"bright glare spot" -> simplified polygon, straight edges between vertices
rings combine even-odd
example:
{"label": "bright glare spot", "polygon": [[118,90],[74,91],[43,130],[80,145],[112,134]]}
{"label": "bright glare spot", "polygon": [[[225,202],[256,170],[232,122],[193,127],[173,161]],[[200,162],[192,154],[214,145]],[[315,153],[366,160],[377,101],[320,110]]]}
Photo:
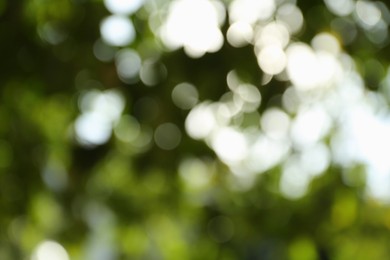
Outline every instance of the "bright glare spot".
{"label": "bright glare spot", "polygon": [[[243,106],[246,105],[247,109],[249,108],[253,111],[257,105],[253,104],[251,105],[253,106],[246,104],[245,105],[243,101],[237,94],[233,94],[232,92],[227,92],[220,98],[220,102],[218,106],[218,111],[220,115],[221,116],[229,121],[232,117],[237,116],[239,116],[243,111]],[[225,123],[227,123],[226,120]]]}
{"label": "bright glare spot", "polygon": [[242,111],[246,112],[250,112],[254,111],[260,106],[261,100],[261,96],[260,92],[257,87],[254,86],[250,84],[240,84],[237,88],[234,93],[234,102],[236,106],[240,107]]}
{"label": "bright glare spot", "polygon": [[287,61],[286,56],[283,50],[280,46],[276,45],[271,45],[267,46],[261,50],[258,56],[258,62],[261,69],[266,73],[272,75],[278,74],[283,71],[286,65]]}
{"label": "bright glare spot", "polygon": [[227,39],[230,44],[234,47],[239,48],[237,47],[242,47],[246,45],[252,41],[253,35],[254,34],[253,29],[251,25],[247,23],[238,21],[230,25],[230,26],[227,32]]}
{"label": "bright glare spot", "polygon": [[354,165],[355,165],[358,156],[358,152],[356,149],[354,141],[350,138],[347,137],[348,133],[347,133],[343,131],[342,132],[338,132],[332,135],[331,143],[332,155],[333,162],[337,164],[341,165],[345,167],[350,167]]}
{"label": "bright glare spot", "polygon": [[207,166],[202,160],[195,158],[189,158],[191,159],[186,159],[181,162],[179,166],[179,172],[180,176],[185,182],[188,186],[197,189],[195,188],[200,188],[204,187],[209,183],[210,179],[210,175],[211,175]]}
{"label": "bright glare spot", "polygon": [[339,16],[346,16],[352,13],[354,9],[355,5],[354,1],[352,0],[325,0],[325,3],[329,10],[333,13]]}
{"label": "bright glare spot", "polygon": [[285,25],[288,29],[291,35],[292,34],[297,33],[302,29],[304,21],[302,13],[300,9],[294,4],[290,3],[286,3],[279,7],[276,15],[277,21],[284,23]]}
{"label": "bright glare spot", "polygon": [[[232,70],[228,72],[226,79],[227,84],[230,90],[235,90],[241,83],[241,81],[236,71],[234,70]],[[389,77],[390,79],[390,76]]]}
{"label": "bright glare spot", "polygon": [[106,143],[109,139],[111,135],[111,122],[105,117],[97,113],[91,112],[82,114],[78,117],[75,123],[75,129],[78,141],[82,144],[88,146],[100,145]]}
{"label": "bright glare spot", "polygon": [[114,90],[110,90],[103,92],[93,90],[85,93],[80,97],[79,104],[82,114],[76,119],[75,126],[75,130],[78,141],[82,144],[88,146],[100,145],[108,141],[111,135],[112,126],[120,117],[124,108],[124,98],[120,93]]}
{"label": "bright glare spot", "polygon": [[182,109],[190,109],[196,105],[198,101],[198,92],[196,88],[196,87],[191,84],[185,82],[177,85],[173,90],[171,95],[173,101],[176,106]]}
{"label": "bright glare spot", "polygon": [[223,37],[219,27],[221,20],[221,12],[225,10],[220,6],[208,0],[199,0],[195,1],[191,0],[177,0],[171,3],[167,19],[161,28],[160,35],[165,45],[171,49],[175,49],[183,46],[186,54],[194,58],[203,56],[207,52],[216,52],[222,47],[223,41]]}
{"label": "bright glare spot", "polygon": [[217,126],[217,120],[211,107],[209,104],[199,104],[191,110],[185,121],[185,126],[186,130],[190,137],[197,139],[202,139],[208,137]]}
{"label": "bright glare spot", "polygon": [[103,39],[107,44],[115,46],[124,46],[129,44],[133,42],[136,36],[135,30],[132,21],[128,17],[117,15],[111,15],[103,20],[100,26],[100,31]]}
{"label": "bright glare spot", "polygon": [[80,109],[82,112],[86,112],[91,111],[95,109],[96,100],[98,99],[101,94],[102,93],[98,90],[91,90],[86,92],[81,95],[78,101],[78,105]]}
{"label": "bright glare spot", "polygon": [[[268,85],[266,84],[270,83],[273,78],[274,75],[271,75],[264,73],[262,77],[261,84],[263,86]],[[285,71],[281,71],[283,72],[277,75],[279,76],[283,76],[282,75],[286,74]],[[287,79],[285,80],[280,80],[283,81],[289,80]]]}
{"label": "bright glare spot", "polygon": [[99,95],[93,100],[92,101],[91,107],[93,111],[98,113],[105,117],[112,122],[115,122],[120,116],[123,110],[125,105],[125,101],[123,96],[118,92],[114,90],[107,90]]}
{"label": "bright glare spot", "polygon": [[307,172],[303,170],[300,164],[299,158],[296,156],[291,156],[285,163],[282,172],[280,183],[280,190],[282,194],[286,197],[290,199],[299,199],[305,195],[311,178],[310,177]]}
{"label": "bright glare spot", "polygon": [[126,49],[119,51],[116,56],[116,62],[117,72],[119,77],[122,81],[131,83],[133,82],[136,77],[137,79],[141,66],[141,59],[137,52],[133,50],[129,49]]}
{"label": "bright glare spot", "polygon": [[320,175],[322,173],[329,167],[331,158],[329,149],[328,148],[325,144],[321,142],[309,147],[303,151],[301,155],[301,159],[302,167],[309,173],[314,176]]}
{"label": "bright glare spot", "polygon": [[359,19],[364,28],[371,29],[377,25],[381,20],[382,13],[381,12],[377,5],[372,2],[359,0],[356,4],[356,13]]}
{"label": "bright glare spot", "polygon": [[138,10],[143,4],[145,0],[104,0],[104,3],[107,9],[112,13],[117,14],[121,14],[126,15],[131,14]]}
{"label": "bright glare spot", "polygon": [[288,115],[283,111],[277,108],[270,108],[263,113],[260,123],[262,128],[267,135],[268,136],[275,139],[284,139],[288,136],[290,124],[290,119]]}
{"label": "bright glare spot", "polygon": [[265,46],[274,45],[278,45],[283,48],[284,47],[289,43],[290,37],[289,31],[283,23],[272,22],[267,24],[264,28],[260,28],[257,32],[257,37],[256,35],[255,43],[256,47],[260,49],[264,47]]}
{"label": "bright glare spot", "polygon": [[246,139],[244,135],[238,131],[232,128],[224,127],[226,128],[221,128],[216,131],[212,138],[212,146],[214,150],[217,154],[220,159],[227,164],[232,164],[237,163],[241,161],[246,157],[248,150],[248,145]]}
{"label": "bright glare spot", "polygon": [[300,99],[296,89],[291,87],[290,87],[283,93],[282,98],[282,104],[284,109],[290,113],[294,114],[298,111],[300,104]]}
{"label": "bright glare spot", "polygon": [[67,252],[66,251],[63,246],[58,243],[54,241],[44,241],[36,247],[31,259],[34,260],[68,260],[70,259]]}
{"label": "bright glare spot", "polygon": [[271,139],[260,134],[259,136],[250,147],[249,154],[247,160],[248,168],[256,173],[261,173],[275,166],[283,160],[288,153],[290,149],[290,143],[285,140],[278,141],[280,140]]}
{"label": "bright glare spot", "polygon": [[367,182],[367,194],[379,201],[385,203],[390,204],[390,176],[389,172],[382,172],[380,173],[374,170],[369,168],[368,171],[367,178],[366,182]]}
{"label": "bright glare spot", "polygon": [[323,107],[319,106],[317,107],[313,107],[309,109],[298,111],[298,113],[292,124],[291,132],[291,136],[292,140],[297,147],[298,148],[302,148],[307,147],[316,143],[322,138],[327,135],[330,130],[332,123],[331,119],[328,113],[324,109]]}
{"label": "bright glare spot", "polygon": [[303,89],[311,89],[317,86],[318,80],[318,74],[320,73],[317,68],[317,61],[316,56],[312,49],[306,45],[301,43],[297,43],[289,46],[286,52],[288,59],[287,67],[287,71],[291,80],[298,88]]}
{"label": "bright glare spot", "polygon": [[345,126],[348,127],[349,133],[354,141],[358,157],[357,159],[369,165],[373,168],[380,172],[390,172],[390,162],[387,155],[390,153],[390,139],[389,135],[390,127],[390,119],[385,117],[380,117],[373,114],[373,112],[361,107],[352,112],[349,119]]}
{"label": "bright glare spot", "polygon": [[276,8],[274,0],[234,0],[229,7],[229,15],[231,23],[242,21],[240,22],[247,22],[245,23],[253,24],[260,20],[264,21],[269,19],[273,14]]}
{"label": "bright glare spot", "polygon": [[[389,135],[390,127],[390,117],[386,114],[377,114],[374,107],[378,102],[378,98],[371,93],[358,93],[352,93],[354,98],[346,99],[344,97],[349,97],[348,93],[344,94],[342,101],[348,102],[344,113],[340,115],[341,126],[336,133],[332,136],[331,145],[333,156],[333,160],[337,163],[345,167],[350,167],[358,164],[362,164],[366,166],[367,172],[366,191],[369,196],[381,202],[390,203],[389,181],[390,177],[390,162],[387,155],[390,154],[390,139]],[[356,83],[350,86],[361,86]]]}
{"label": "bright glare spot", "polygon": [[315,53],[310,47],[302,43],[297,43],[289,46],[286,52],[288,60],[287,65],[287,72],[292,82],[297,89],[302,90],[308,90],[323,87],[329,87],[339,79],[342,70],[339,61],[331,54],[324,52]]}
{"label": "bright glare spot", "polygon": [[170,150],[174,149],[180,144],[181,138],[181,132],[180,130],[175,124],[171,123],[163,123],[156,128],[154,135],[154,139],[156,144],[162,149],[166,150]]}
{"label": "bright glare spot", "polygon": [[338,55],[340,51],[340,45],[337,39],[332,35],[328,33],[320,33],[315,36],[312,40],[311,45],[312,45],[314,50],[319,51],[325,51],[329,53],[334,55]]}

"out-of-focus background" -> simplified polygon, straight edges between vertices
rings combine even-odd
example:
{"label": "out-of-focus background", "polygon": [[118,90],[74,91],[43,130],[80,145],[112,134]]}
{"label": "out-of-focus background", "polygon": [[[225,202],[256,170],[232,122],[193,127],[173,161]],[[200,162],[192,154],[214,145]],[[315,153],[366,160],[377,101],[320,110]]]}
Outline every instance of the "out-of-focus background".
{"label": "out-of-focus background", "polygon": [[0,259],[61,260],[178,259],[210,259],[375,260],[390,259],[390,69],[389,27],[390,12],[386,1],[343,0],[171,0],[24,0],[0,1]]}

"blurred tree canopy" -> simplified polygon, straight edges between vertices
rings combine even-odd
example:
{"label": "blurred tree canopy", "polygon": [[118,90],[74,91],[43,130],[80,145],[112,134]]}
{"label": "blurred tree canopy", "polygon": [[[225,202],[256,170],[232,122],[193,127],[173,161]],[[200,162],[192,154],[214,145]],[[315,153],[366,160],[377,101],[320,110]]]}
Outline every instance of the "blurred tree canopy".
{"label": "blurred tree canopy", "polygon": [[303,1],[287,0],[63,0],[52,1],[36,0],[0,1],[1,70],[0,85],[0,259],[64,260],[69,259],[293,259],[388,259],[390,255],[390,162],[390,126],[389,103],[390,98],[389,35],[390,12],[386,1],[344,0]]}

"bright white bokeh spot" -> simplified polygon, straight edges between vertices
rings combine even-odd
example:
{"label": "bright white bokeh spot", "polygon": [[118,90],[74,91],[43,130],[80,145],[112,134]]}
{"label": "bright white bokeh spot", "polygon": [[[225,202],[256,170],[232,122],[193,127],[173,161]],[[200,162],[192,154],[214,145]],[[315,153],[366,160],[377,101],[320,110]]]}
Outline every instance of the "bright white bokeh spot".
{"label": "bright white bokeh spot", "polygon": [[318,86],[323,88],[332,87],[341,80],[344,74],[343,69],[341,65],[339,60],[334,55],[324,51],[320,51],[318,52],[317,53],[317,67],[319,75],[318,76]]}
{"label": "bright white bokeh spot", "polygon": [[263,130],[267,135],[268,136],[275,139],[286,139],[288,136],[290,124],[290,119],[288,115],[283,111],[281,109],[275,108],[270,108],[265,111],[262,116],[261,119],[260,123]]}
{"label": "bright white bokeh spot", "polygon": [[[241,80],[238,75],[237,72],[238,71],[232,70],[228,72],[226,79],[227,84],[230,90],[234,90],[241,84]],[[389,82],[390,80],[390,75],[389,77]]]}
{"label": "bright white bokeh spot", "polygon": [[290,156],[288,160],[285,163],[283,167],[282,174],[280,181],[280,190],[283,195],[288,198],[293,200],[298,199],[302,197],[306,194],[311,177],[301,166],[298,156]]}
{"label": "bright white bokeh spot", "polygon": [[249,84],[240,84],[235,91],[235,92],[243,101],[253,103],[259,103],[261,99],[261,97],[260,92],[256,86]]}
{"label": "bright white bokeh spot", "polygon": [[326,110],[322,106],[318,106],[307,109],[301,109],[292,123],[291,130],[291,138],[293,142],[297,148],[302,148],[307,147],[316,143],[322,138],[328,134],[331,128],[332,124],[332,120]]}
{"label": "bright white bokeh spot", "polygon": [[254,34],[253,29],[251,25],[247,23],[238,21],[230,25],[230,26],[227,32],[227,39],[229,43],[230,44],[234,47],[239,48],[237,47],[242,47],[252,42],[253,36]]}
{"label": "bright white bokeh spot", "polygon": [[359,161],[363,162],[379,172],[390,172],[390,160],[388,160],[388,154],[390,154],[390,139],[389,135],[390,127],[390,118],[376,115],[371,111],[362,107],[353,110],[347,122],[345,122],[348,128],[350,136],[354,140],[358,158]]}
{"label": "bright white bokeh spot", "polygon": [[332,159],[334,163],[345,167],[349,168],[353,166],[357,163],[358,152],[356,149],[354,141],[346,135],[349,133],[341,132],[337,132],[331,136],[331,141]]}
{"label": "bright white bokeh spot", "polygon": [[280,140],[272,139],[260,134],[250,147],[246,161],[247,163],[247,167],[252,171],[256,173],[261,173],[275,166],[281,162],[285,158],[288,153],[290,149],[290,142],[286,140]]}
{"label": "bright white bokeh spot", "polygon": [[227,127],[225,127],[217,130],[212,138],[212,147],[220,159],[227,164],[232,164],[237,163],[241,161],[246,157],[248,150],[248,144],[246,139],[244,135],[240,132],[235,129]]}
{"label": "bright white bokeh spot", "polygon": [[292,87],[290,87],[283,93],[282,98],[282,105],[285,110],[292,114],[295,114],[298,110],[300,106],[300,102],[301,102],[300,98],[297,92],[297,89]]}
{"label": "bright white bokeh spot", "polygon": [[367,101],[366,96],[361,96],[360,101],[350,104],[350,106],[340,119],[343,123],[336,135],[332,137],[332,149],[335,161],[340,164],[346,167],[361,164],[365,165],[367,170],[367,186],[366,191],[369,196],[381,202],[388,203],[390,202],[389,184],[390,162],[387,155],[390,154],[390,139],[389,135],[390,127],[390,117],[387,115],[379,115],[374,112],[372,106]]}
{"label": "bright white bokeh spot", "polygon": [[190,109],[196,105],[198,101],[198,92],[196,88],[196,87],[189,83],[184,82],[175,86],[172,92],[171,96],[174,104],[178,107],[182,109]]}
{"label": "bright white bokeh spot", "polygon": [[[263,86],[268,85],[266,84],[270,83],[274,76],[275,75],[272,75],[264,73],[262,77],[261,84]],[[282,75],[286,75],[285,71],[281,71],[283,72],[277,75],[277,76],[281,77]],[[283,79],[280,81],[286,81],[289,79]],[[276,77],[277,79],[279,78],[277,77]]]}
{"label": "bright white bokeh spot", "polygon": [[313,176],[317,176],[325,172],[329,166],[331,161],[331,157],[330,152],[328,148],[324,143],[321,142],[309,147],[308,147],[302,152],[301,157],[301,162],[302,166],[305,170],[307,172]]}
{"label": "bright white bokeh spot", "polygon": [[389,172],[382,172],[380,173],[373,169],[369,168],[367,174],[366,182],[367,188],[367,194],[378,201],[383,203],[390,204],[390,176]]}
{"label": "bright white bokeh spot", "polygon": [[100,31],[103,39],[107,44],[115,46],[123,46],[127,45],[131,43],[135,40],[136,34],[132,21],[128,17],[119,15],[111,15],[103,20],[100,26]]}
{"label": "bright white bokeh spot", "polygon": [[290,34],[285,24],[277,22],[273,22],[269,23],[265,26],[260,28],[256,33],[255,45],[260,51],[263,47],[267,46],[272,45],[278,45],[282,48],[284,48],[289,43],[290,39]]}
{"label": "bright white bokeh spot", "polygon": [[289,3],[285,3],[278,8],[276,16],[277,21],[285,24],[285,25],[288,29],[291,35],[299,32],[302,29],[304,22],[303,16],[301,11],[295,4]]}
{"label": "bright white bokeh spot", "polygon": [[85,112],[89,112],[94,110],[96,102],[96,101],[99,97],[101,95],[101,91],[95,89],[83,92],[78,101],[78,105],[81,111],[85,113]]}
{"label": "bright white bokeh spot", "polygon": [[197,139],[202,139],[207,137],[215,130],[218,125],[218,123],[211,105],[202,103],[196,106],[191,110],[185,121],[185,128],[190,137]]}
{"label": "bright white bokeh spot", "polygon": [[81,115],[76,119],[75,126],[75,130],[78,141],[82,144],[87,146],[91,146],[100,145],[106,143],[110,139],[111,135],[111,122],[105,117],[98,113],[94,112],[88,112],[90,113],[85,113]]}
{"label": "bright white bokeh spot", "polygon": [[164,150],[172,150],[174,149],[180,144],[182,135],[180,130],[175,124],[171,123],[163,123],[156,128],[154,135],[154,139],[157,146]]}
{"label": "bright white bokeh spot", "polygon": [[340,63],[334,56],[326,52],[314,52],[308,45],[301,43],[297,43],[289,46],[286,52],[288,61],[287,64],[287,72],[292,82],[297,89],[302,90],[309,90],[319,88],[330,87],[341,78],[342,70]]}
{"label": "bright white bokeh spot", "polygon": [[129,49],[126,49],[119,51],[116,56],[116,62],[117,72],[120,79],[125,82],[133,82],[135,78],[137,78],[138,77],[141,66],[142,61],[139,55],[136,51]]}
{"label": "bright white bokeh spot", "polygon": [[249,84],[240,84],[234,91],[234,104],[238,107],[243,111],[246,112],[250,112],[254,111],[260,106],[261,100],[261,95],[259,90],[256,86]]}
{"label": "bright white bokeh spot", "polygon": [[356,14],[360,23],[364,28],[371,29],[377,25],[381,20],[382,15],[381,11],[378,6],[374,3],[372,2],[359,0],[356,4]]}
{"label": "bright white bokeh spot", "polygon": [[31,259],[34,260],[68,260],[70,259],[67,252],[62,245],[54,241],[49,241],[49,240],[41,243],[36,247],[33,254]]}
{"label": "bright white bokeh spot", "polygon": [[345,16],[350,15],[353,11],[355,7],[355,2],[352,0],[325,0],[325,3],[329,10],[333,13],[339,16]]}
{"label": "bright white bokeh spot", "polygon": [[276,4],[275,4],[274,0],[234,0],[229,6],[229,15],[231,23],[238,22],[245,22],[251,24],[253,24],[260,20],[264,21],[269,19],[273,14],[276,8]]}
{"label": "bright white bokeh spot", "polygon": [[114,124],[120,117],[125,105],[124,97],[117,91],[113,90],[109,90],[102,92],[95,90],[91,90],[80,96],[79,103],[79,107],[82,112],[75,121],[74,127],[77,139],[82,145],[91,146],[100,145],[106,143],[111,136],[112,128]]}
{"label": "bright white bokeh spot", "polygon": [[112,13],[117,14],[121,14],[126,15],[131,14],[138,10],[143,4],[145,0],[104,0],[104,3],[107,9]]}
{"label": "bright white bokeh spot", "polygon": [[332,35],[328,33],[321,33],[319,34],[318,34],[312,39],[311,44],[314,50],[318,52],[319,51],[324,51],[334,55],[338,55],[340,52],[340,45],[337,39]]}
{"label": "bright white bokeh spot", "polygon": [[288,58],[287,67],[287,71],[289,75],[290,79],[294,85],[301,89],[311,89],[316,87],[318,83],[318,79],[317,75],[319,74],[316,56],[312,49],[306,45],[301,43],[297,43],[289,46],[286,52]]}
{"label": "bright white bokeh spot", "polygon": [[[219,103],[217,112],[219,116],[220,122],[224,120],[221,119],[225,119],[225,123],[228,123],[232,117],[237,116],[239,116],[243,111],[244,102],[236,95],[231,92],[226,92],[221,98],[221,103]],[[256,105],[252,103],[251,105],[246,105],[247,110],[250,106],[252,111]]]}
{"label": "bright white bokeh spot", "polygon": [[195,58],[203,56],[207,52],[216,52],[222,47],[223,41],[223,36],[219,28],[223,15],[221,14],[224,9],[220,5],[208,0],[200,0],[196,1],[190,0],[176,0],[170,4],[168,16],[160,31],[160,35],[163,42],[168,48],[175,49],[183,46],[186,53],[188,55]]}
{"label": "bright white bokeh spot", "polygon": [[115,122],[120,116],[123,110],[125,105],[125,101],[124,98],[118,91],[114,90],[107,90],[101,94],[94,100],[93,101],[92,106],[92,110],[100,114],[112,122]]}
{"label": "bright white bokeh spot", "polygon": [[281,47],[277,45],[270,45],[263,48],[258,55],[257,59],[260,67],[264,72],[268,74],[273,75],[281,73],[284,69],[286,65],[287,61],[286,55]]}

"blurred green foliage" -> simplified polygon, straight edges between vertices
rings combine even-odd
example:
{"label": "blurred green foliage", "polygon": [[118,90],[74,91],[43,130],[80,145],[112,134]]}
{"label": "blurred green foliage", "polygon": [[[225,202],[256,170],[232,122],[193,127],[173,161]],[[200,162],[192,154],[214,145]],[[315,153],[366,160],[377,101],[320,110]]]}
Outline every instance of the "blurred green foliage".
{"label": "blurred green foliage", "polygon": [[[390,208],[364,196],[364,169],[357,167],[348,170],[332,165],[326,173],[313,180],[305,197],[295,200],[286,199],[279,193],[280,165],[255,178],[253,188],[244,191],[231,189],[231,172],[204,143],[193,140],[184,133],[184,120],[189,112],[176,109],[171,100],[172,86],[184,81],[190,82],[197,86],[201,100],[216,100],[227,91],[226,74],[234,68],[247,82],[260,82],[263,75],[250,47],[235,48],[225,43],[221,50],[198,59],[189,58],[181,49],[167,53],[147,26],[148,13],[143,9],[132,16],[137,32],[137,40],[131,45],[144,57],[151,57],[156,54],[167,69],[169,75],[155,87],[147,87],[143,82],[122,83],[117,75],[114,61],[103,62],[94,57],[93,46],[100,36],[99,24],[108,13],[101,1],[75,0],[46,1],[42,0],[0,1],[1,62],[0,67],[0,259],[29,259],[36,246],[44,240],[54,240],[63,245],[72,259],[286,259],[296,260],[327,259],[388,259],[390,255]],[[89,89],[115,89],[123,93],[126,103],[123,114],[131,114],[141,123],[141,138],[149,138],[148,131],[167,121],[176,123],[184,134],[180,144],[175,150],[165,151],[150,143],[147,148],[121,140],[114,134],[107,143],[94,147],[84,147],[77,142],[74,133],[74,122],[80,112],[78,102],[80,95]],[[369,88],[376,90],[386,73],[382,68],[388,63],[389,54],[387,45],[378,47],[370,43],[360,31],[356,40],[346,47],[356,61]],[[306,19],[306,28],[298,37],[303,41],[309,41],[318,31],[330,31],[334,17],[321,1],[297,1]],[[284,82],[274,81],[261,90],[263,100],[259,113],[275,101],[287,86]],[[208,180],[200,184],[188,182],[180,176],[179,165],[186,159],[194,164],[185,169],[195,176],[207,174]],[[247,115],[244,125],[259,121],[258,114]],[[142,105],[149,97],[157,106]],[[125,127],[137,129],[131,122],[125,121]],[[225,33],[228,28],[226,23],[221,30]]]}

